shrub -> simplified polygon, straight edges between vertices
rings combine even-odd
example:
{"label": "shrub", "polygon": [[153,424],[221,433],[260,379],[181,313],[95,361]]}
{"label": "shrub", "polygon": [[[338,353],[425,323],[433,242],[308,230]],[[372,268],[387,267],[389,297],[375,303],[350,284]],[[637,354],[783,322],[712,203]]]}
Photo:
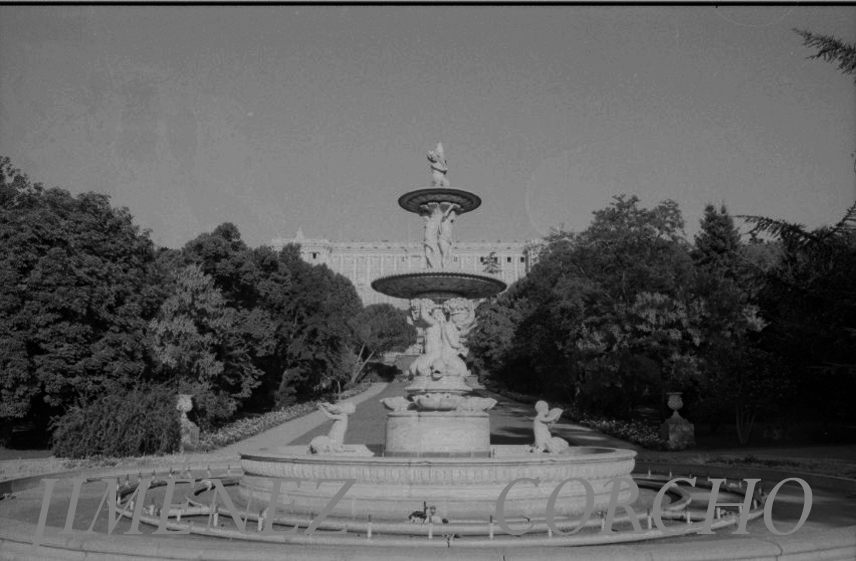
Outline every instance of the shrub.
{"label": "shrub", "polygon": [[88,403],[72,408],[55,422],[52,446],[53,453],[58,457],[81,458],[96,456],[121,457],[171,453],[178,449],[180,440],[180,414],[176,408],[176,396],[174,390],[161,386],[141,386],[130,390],[118,389]]}

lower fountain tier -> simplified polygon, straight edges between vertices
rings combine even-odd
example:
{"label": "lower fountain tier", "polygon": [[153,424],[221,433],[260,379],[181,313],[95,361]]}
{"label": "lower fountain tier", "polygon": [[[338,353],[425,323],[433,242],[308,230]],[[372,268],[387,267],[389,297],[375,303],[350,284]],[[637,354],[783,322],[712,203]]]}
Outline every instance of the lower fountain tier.
{"label": "lower fountain tier", "polygon": [[426,456],[467,457],[488,457],[490,453],[490,420],[487,412],[459,411],[418,411],[408,410],[387,413],[385,456],[422,457]]}
{"label": "lower fountain tier", "polygon": [[[279,501],[287,505],[278,514],[312,515],[321,512],[342,487],[346,480],[353,480],[353,484],[332,510],[330,517],[365,521],[370,514],[376,522],[383,520],[404,522],[412,511],[422,511],[424,503],[437,508],[436,514],[453,522],[484,521],[497,516],[497,502],[505,487],[521,478],[539,479],[537,487],[530,481],[517,481],[508,492],[504,504],[504,516],[509,520],[527,517],[543,519],[552,493],[568,478],[582,478],[590,483],[594,492],[594,511],[608,508],[612,485],[608,480],[618,477],[629,477],[635,463],[635,451],[592,447],[574,447],[559,455],[528,453],[525,446],[493,445],[493,458],[414,458],[364,457],[353,455],[309,455],[306,446],[293,446],[240,454],[244,473],[239,492],[259,508],[269,504],[274,479],[292,479],[282,484]],[[586,492],[580,483],[567,483],[561,487],[554,506],[556,516],[577,517],[586,510]],[[629,489],[625,485],[617,498],[623,502],[629,500]]]}

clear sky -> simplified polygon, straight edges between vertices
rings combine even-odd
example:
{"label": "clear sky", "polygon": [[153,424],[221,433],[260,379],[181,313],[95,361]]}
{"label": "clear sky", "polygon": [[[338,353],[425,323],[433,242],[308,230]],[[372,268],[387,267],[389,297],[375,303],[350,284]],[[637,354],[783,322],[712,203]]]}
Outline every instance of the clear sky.
{"label": "clear sky", "polygon": [[852,154],[856,148],[856,85],[832,64],[806,58],[813,53],[791,29],[796,26],[856,43],[856,7],[820,7],[340,6],[18,6],[0,6],[0,152],[37,181],[78,191],[110,193],[115,204],[127,207],[158,244],[175,247],[227,220],[236,224],[251,247],[303,230],[306,236],[343,240],[417,240],[421,221],[397,206],[397,196],[431,181],[426,153],[442,140],[449,161],[451,185],[482,196],[483,207],[457,221],[456,236],[463,241],[533,239],[561,224],[578,231],[618,193],[637,194],[647,206],[670,197],[680,204],[692,235],[707,202],[725,203],[733,214],[762,214],[815,226],[836,222],[854,199],[856,184]]}

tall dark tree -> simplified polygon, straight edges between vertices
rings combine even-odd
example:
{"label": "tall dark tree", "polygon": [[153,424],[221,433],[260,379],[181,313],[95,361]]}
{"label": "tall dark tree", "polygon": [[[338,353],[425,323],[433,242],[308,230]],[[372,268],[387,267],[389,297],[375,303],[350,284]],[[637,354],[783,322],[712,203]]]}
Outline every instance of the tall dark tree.
{"label": "tall dark tree", "polygon": [[[759,295],[763,318],[770,323],[762,342],[764,348],[782,359],[796,385],[798,398],[790,412],[819,416],[825,423],[851,421],[854,417],[846,396],[856,394],[856,268],[856,203],[844,212],[843,218],[833,225],[810,230],[799,224],[767,217],[751,216],[743,217],[753,228],[751,234],[769,236],[778,240],[782,255],[776,265],[767,272],[765,286]],[[818,49],[812,57],[838,63],[840,72],[848,76],[856,76],[856,47],[829,36],[796,29],[806,46]]]}
{"label": "tall dark tree", "polygon": [[756,347],[759,334],[766,324],[760,317],[756,294],[759,287],[754,248],[742,243],[740,234],[726,208],[708,205],[696,236],[693,254],[696,273],[692,287],[696,299],[702,307],[701,336],[698,354],[704,374],[698,381],[697,394],[691,393],[697,420],[709,422],[712,428],[731,418],[735,420],[740,443],[746,443],[759,412],[772,409],[787,396],[791,387],[779,374],[775,358]]}
{"label": "tall dark tree", "polygon": [[362,304],[352,283],[344,276],[334,273],[324,265],[311,265],[299,259],[296,249],[282,253],[283,260],[294,273],[294,286],[283,309],[279,329],[283,336],[285,364],[280,391],[281,398],[287,401],[292,390],[298,395],[312,393],[336,381],[347,383],[354,361],[355,335],[353,329],[353,319],[362,309]]}
{"label": "tall dark tree", "polygon": [[180,392],[193,395],[196,402],[196,414],[204,426],[229,418],[236,410],[241,401],[250,396],[252,389],[259,384],[262,373],[253,363],[244,338],[236,322],[238,314],[235,309],[229,308],[210,276],[202,272],[198,265],[189,265],[177,272],[173,292],[162,305],[159,314],[150,324],[152,349],[166,378],[180,386]]}
{"label": "tall dark tree", "polygon": [[694,249],[692,255],[696,264],[708,268],[728,268],[733,266],[741,246],[741,238],[732,218],[723,204],[718,208],[710,204],[705,207],[700,230],[694,239]]}
{"label": "tall dark tree", "polygon": [[[236,227],[226,222],[211,232],[199,236],[185,245],[178,260],[182,264],[195,263],[214,280],[214,284],[224,297],[227,306],[235,311],[235,324],[246,344],[254,365],[262,371],[262,383],[254,392],[253,401],[254,407],[263,408],[312,396],[333,381],[347,382],[354,360],[352,319],[362,308],[355,289],[347,279],[330,271],[326,266],[315,266],[302,261],[297,246],[286,246],[279,253],[265,247],[250,249],[244,244]],[[165,255],[163,260],[176,260],[174,256]]]}
{"label": "tall dark tree", "polygon": [[770,323],[764,334],[763,344],[765,349],[781,358],[796,386],[798,399],[791,411],[819,417],[826,423],[852,420],[852,409],[848,405],[848,396],[856,392],[856,281],[856,203],[836,225],[809,230],[797,224],[761,217],[745,217],[760,232],[774,235],[781,241],[782,257],[776,266],[768,272],[766,285],[758,296],[764,319]]}
{"label": "tall dark tree", "polygon": [[66,191],[32,183],[4,158],[0,164],[0,370],[2,374],[0,416],[8,424],[13,419],[26,416],[44,420],[48,414],[59,412],[77,400],[101,393],[109,381],[131,386],[150,374],[145,335],[147,322],[153,317],[163,296],[159,287],[154,248],[146,232],[140,232],[127,209],[111,207],[107,196],[90,192],[73,197]]}
{"label": "tall dark tree", "polygon": [[853,76],[856,81],[856,46],[841,41],[829,35],[812,33],[806,30],[794,29],[794,31],[803,37],[806,46],[818,49],[817,53],[809,58],[817,59],[821,59],[828,62],[837,62],[840,71],[846,75]]}
{"label": "tall dark tree", "polygon": [[683,231],[683,220],[675,202],[667,201],[651,209],[643,208],[636,197],[619,196],[609,207],[596,212],[591,226],[581,233],[556,232],[550,236],[530,274],[491,304],[479,307],[480,325],[471,338],[476,363],[488,367],[492,375],[519,389],[575,400],[580,406],[626,417],[639,402],[657,400],[664,384],[694,377],[697,371],[691,350],[698,344],[698,310],[685,287],[692,275],[692,264]]}

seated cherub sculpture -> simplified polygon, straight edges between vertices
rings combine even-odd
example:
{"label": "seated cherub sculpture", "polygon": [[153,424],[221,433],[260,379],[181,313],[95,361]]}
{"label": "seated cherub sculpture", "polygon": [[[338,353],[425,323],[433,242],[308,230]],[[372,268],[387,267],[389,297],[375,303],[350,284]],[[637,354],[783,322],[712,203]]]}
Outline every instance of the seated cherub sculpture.
{"label": "seated cherub sculpture", "polygon": [[352,414],[356,411],[356,406],[351,402],[344,402],[337,404],[332,404],[324,402],[318,404],[318,409],[328,417],[335,421],[327,435],[318,436],[312,439],[309,445],[309,449],[312,454],[326,454],[344,451],[344,437],[347,430],[348,422],[348,416]]}
{"label": "seated cherub sculpture", "polygon": [[529,450],[534,453],[545,452],[556,454],[560,453],[569,448],[569,443],[560,437],[551,436],[550,427],[560,419],[563,410],[559,408],[550,409],[546,401],[538,401],[535,406],[536,414],[533,425],[535,443]]}

